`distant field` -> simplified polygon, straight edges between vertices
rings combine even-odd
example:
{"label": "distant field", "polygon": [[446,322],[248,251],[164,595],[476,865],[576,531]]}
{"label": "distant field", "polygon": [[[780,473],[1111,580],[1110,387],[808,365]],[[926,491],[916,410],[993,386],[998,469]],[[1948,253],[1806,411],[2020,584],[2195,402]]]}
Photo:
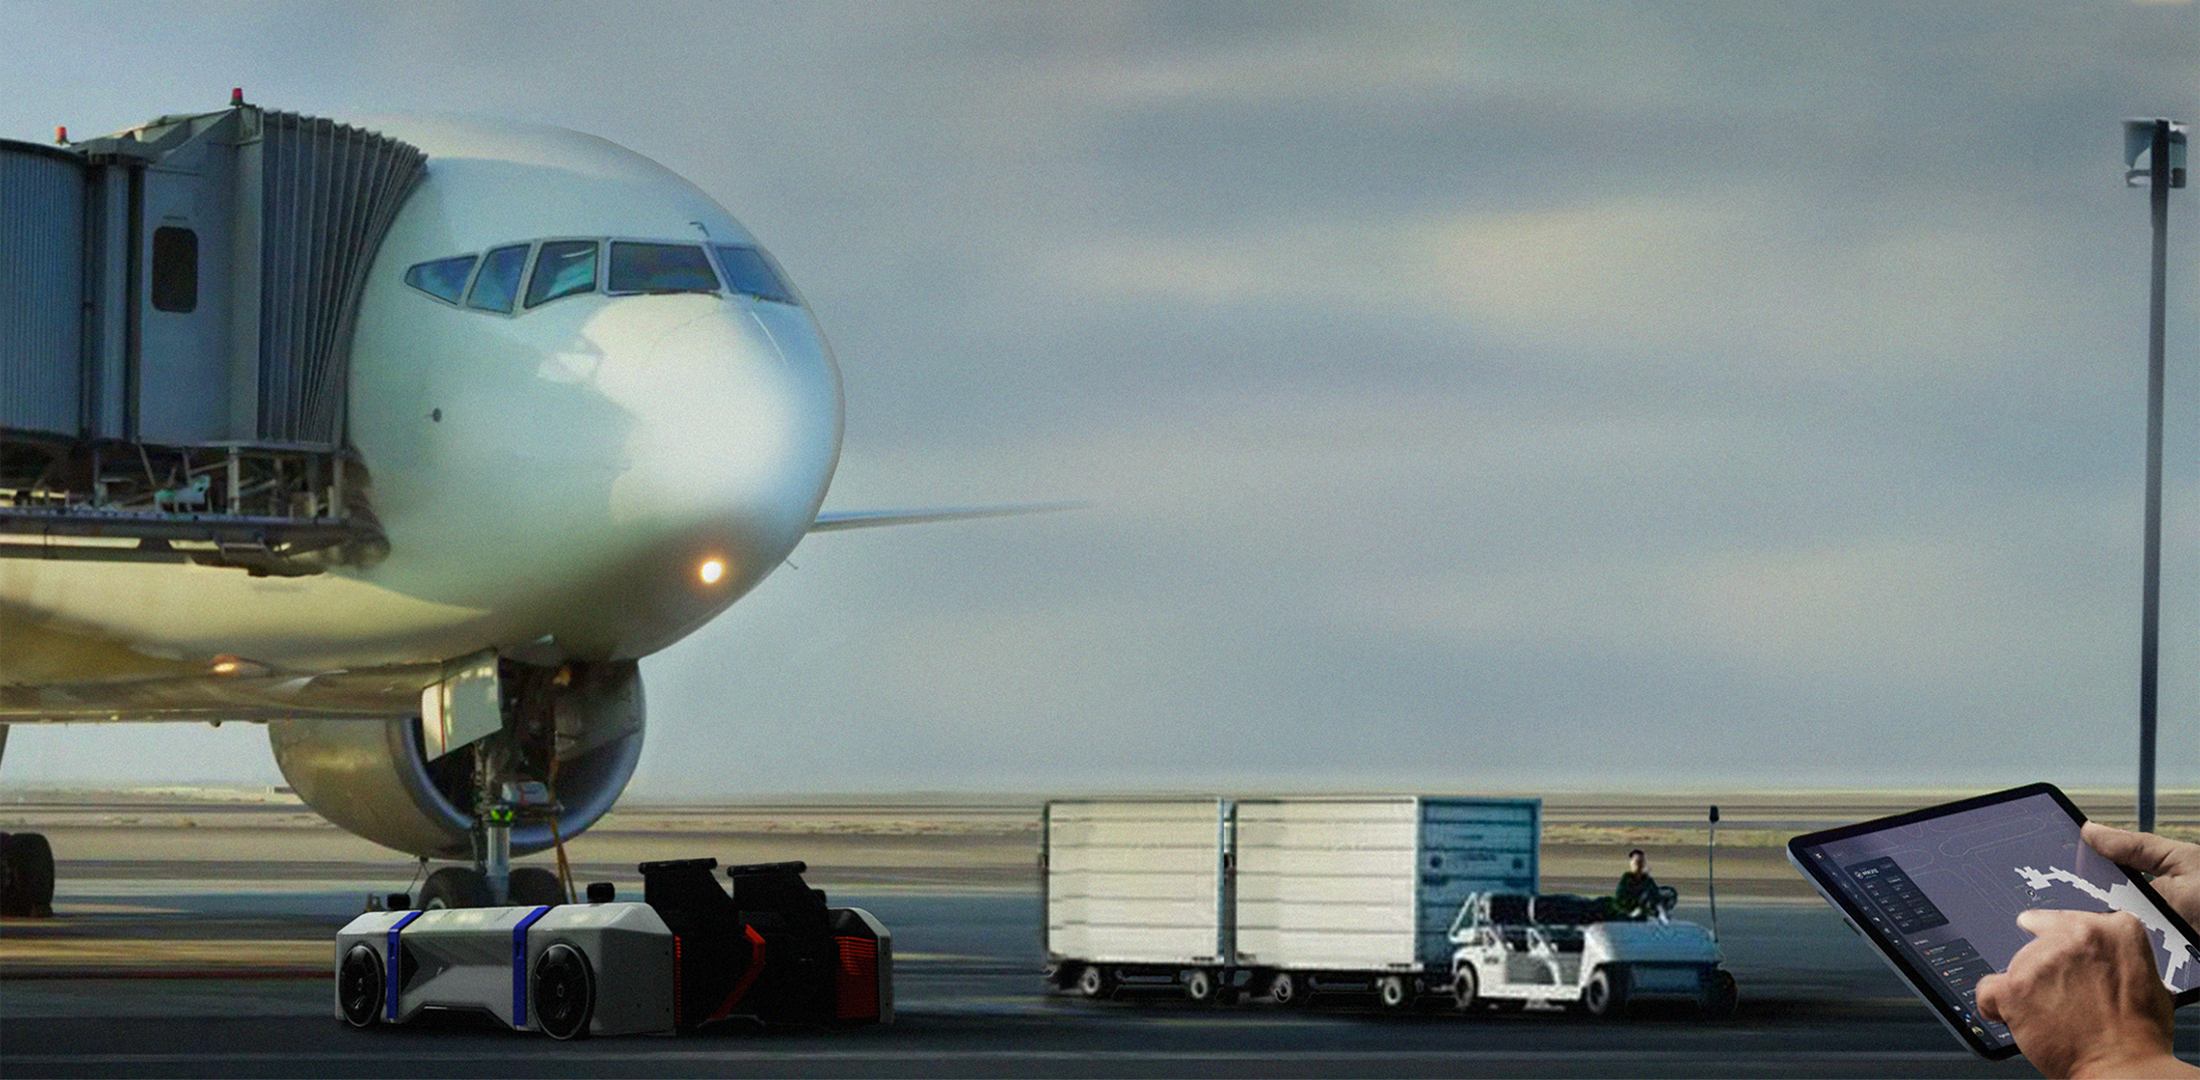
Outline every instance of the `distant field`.
{"label": "distant field", "polygon": [[[916,795],[691,805],[625,804],[567,846],[577,873],[595,879],[631,878],[636,862],[708,855],[723,863],[804,860],[816,878],[842,888],[941,887],[1025,889],[1036,885],[1039,796]],[[1546,891],[1602,893],[1612,887],[1632,846],[1644,848],[1660,881],[1680,887],[1687,905],[1708,894],[1707,873],[1715,861],[1720,894],[1735,898],[1806,899],[1813,894],[1785,860],[1785,839],[1804,831],[1894,813],[1956,796],[1948,792],[1801,792],[1730,795],[1611,796],[1570,794],[1546,796],[1542,877]],[[197,875],[223,877],[309,867],[317,874],[357,873],[363,881],[409,871],[410,860],[338,830],[282,792],[168,788],[116,792],[0,791],[0,831],[44,831],[52,839],[63,878],[155,875],[193,864]],[[2161,796],[2158,832],[2200,842],[2200,792],[2180,791]],[[2127,794],[2079,791],[2071,797],[2105,821],[2128,825],[2130,800]],[[1712,797],[1722,806],[1715,852],[1705,817]]]}

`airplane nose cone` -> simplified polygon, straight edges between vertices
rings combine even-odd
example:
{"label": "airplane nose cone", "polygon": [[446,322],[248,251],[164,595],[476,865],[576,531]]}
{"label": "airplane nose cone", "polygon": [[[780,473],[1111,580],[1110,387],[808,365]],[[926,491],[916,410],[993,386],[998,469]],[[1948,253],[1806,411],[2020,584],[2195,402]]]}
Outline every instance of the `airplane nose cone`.
{"label": "airplane nose cone", "polygon": [[[784,560],[812,523],[837,463],[842,423],[841,385],[830,354],[806,311],[786,305],[691,296],[630,298],[637,321],[623,337],[628,354],[599,368],[597,388],[628,413],[625,465],[610,490],[611,525],[625,554],[619,573],[633,584],[628,605],[654,609],[646,637],[678,638],[730,604]],[[629,640],[619,651],[642,650],[647,643]]]}
{"label": "airplane nose cone", "polygon": [[613,493],[613,516],[639,525],[718,521],[782,536],[798,536],[814,517],[837,456],[840,427],[839,381],[812,337],[782,348],[781,337],[752,313],[721,307],[677,324],[648,346],[644,360],[632,369],[647,385],[621,394],[637,422],[628,441],[630,469]]}

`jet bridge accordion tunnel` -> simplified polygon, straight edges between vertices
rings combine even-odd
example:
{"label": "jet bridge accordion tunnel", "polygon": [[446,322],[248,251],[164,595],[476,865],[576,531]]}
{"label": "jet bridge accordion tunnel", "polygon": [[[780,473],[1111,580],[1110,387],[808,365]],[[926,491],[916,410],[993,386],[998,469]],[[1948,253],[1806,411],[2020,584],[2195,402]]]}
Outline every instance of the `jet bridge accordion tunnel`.
{"label": "jet bridge accordion tunnel", "polygon": [[240,95],[227,110],[159,119],[113,136],[51,146],[0,140],[0,374],[0,556],[204,563],[278,574],[314,573],[331,563],[371,561],[384,547],[366,498],[368,477],[346,439],[348,347],[366,272],[400,206],[425,172],[425,155],[415,147],[354,126],[245,104]]}

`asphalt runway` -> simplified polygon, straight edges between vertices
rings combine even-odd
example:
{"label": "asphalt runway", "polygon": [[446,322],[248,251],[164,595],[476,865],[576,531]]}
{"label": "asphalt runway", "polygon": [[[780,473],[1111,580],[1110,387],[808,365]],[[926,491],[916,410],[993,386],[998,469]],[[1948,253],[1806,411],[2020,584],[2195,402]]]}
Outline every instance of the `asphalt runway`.
{"label": "asphalt runway", "polygon": [[[1345,997],[1287,1010],[1260,1003],[1198,1008],[1171,993],[1096,1002],[1047,992],[1040,976],[1039,910],[1021,831],[890,829],[860,833],[894,854],[856,857],[846,831],[797,829],[763,858],[812,847],[827,856],[809,875],[839,905],[864,906],[895,933],[897,1023],[848,1031],[730,1026],[683,1037],[621,1037],[564,1044],[469,1016],[357,1031],[333,1016],[331,939],[373,888],[398,888],[408,867],[346,848],[329,846],[342,859],[298,860],[276,841],[241,845],[219,831],[195,837],[206,850],[167,858],[68,858],[68,851],[102,854],[99,835],[126,833],[116,851],[168,851],[162,822],[57,830],[63,872],[56,919],[0,921],[0,1075],[233,1077],[1050,1076],[2032,1076],[2025,1062],[1984,1063],[1962,1049],[1821,902],[1722,884],[1718,929],[1743,1002],[1733,1019],[1709,1021],[1680,1006],[1607,1022],[1554,1010],[1460,1016],[1438,1007],[1412,1015],[1379,1014]],[[611,834],[580,869],[583,880],[613,880],[634,897],[633,844]],[[668,840],[687,854],[732,856],[725,833]],[[2176,1047],[2187,1060],[2200,1060],[2200,1015],[2181,1015]],[[1705,922],[1709,912],[1689,895],[1679,916]]]}

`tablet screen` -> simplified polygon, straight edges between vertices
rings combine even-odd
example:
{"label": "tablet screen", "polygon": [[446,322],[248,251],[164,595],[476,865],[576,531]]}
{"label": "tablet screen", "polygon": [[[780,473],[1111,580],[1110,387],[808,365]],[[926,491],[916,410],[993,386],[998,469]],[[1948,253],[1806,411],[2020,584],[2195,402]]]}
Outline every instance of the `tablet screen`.
{"label": "tablet screen", "polygon": [[2014,954],[2032,939],[2014,920],[2027,907],[2130,912],[2142,919],[2155,945],[2157,969],[2180,1003],[2200,997],[2200,949],[2188,928],[2162,905],[2152,890],[2079,840],[2080,813],[2052,785],[2036,785],[1796,838],[1789,844],[1791,858],[1880,950],[1957,1034],[1982,1055],[2006,1058],[2017,1051],[2005,1026],[1977,1017],[1975,987],[1981,976],[2006,970]]}

